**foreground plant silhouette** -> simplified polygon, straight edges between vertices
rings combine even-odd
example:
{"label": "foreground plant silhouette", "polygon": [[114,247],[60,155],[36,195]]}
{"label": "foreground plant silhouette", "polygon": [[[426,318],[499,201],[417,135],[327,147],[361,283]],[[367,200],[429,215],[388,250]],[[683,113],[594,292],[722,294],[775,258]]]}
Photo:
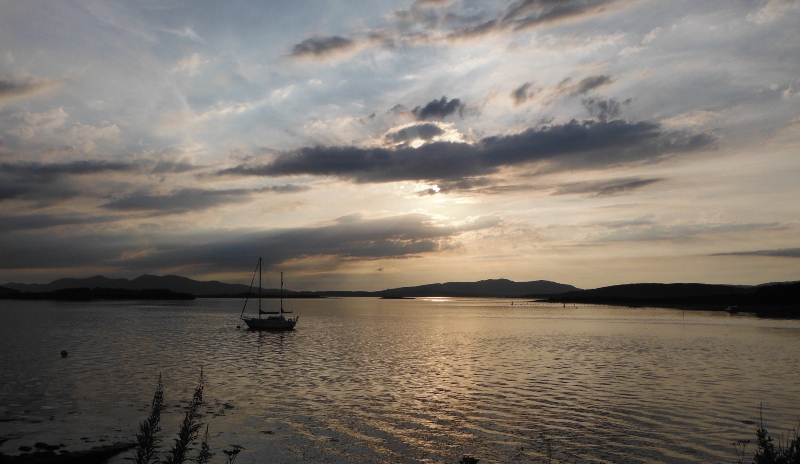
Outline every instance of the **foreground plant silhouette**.
{"label": "foreground plant silhouette", "polygon": [[163,385],[160,373],[159,376],[157,386],[152,402],[150,413],[146,420],[141,423],[139,431],[136,435],[137,441],[137,447],[134,454],[134,460],[136,464],[148,464],[155,458],[159,440],[157,434],[161,429],[159,424],[161,412],[163,409]]}
{"label": "foreground plant silhouette", "polygon": [[759,422],[759,426],[756,433],[757,437],[756,443],[757,447],[757,451],[753,458],[753,464],[800,464],[800,430],[794,428],[787,437],[785,441],[778,437],[777,445],[764,426],[763,415]]}
{"label": "foreground plant silhouette", "polygon": [[200,417],[198,410],[203,401],[204,377],[201,369],[198,385],[194,393],[188,409],[179,429],[178,435],[175,439],[170,451],[164,460],[164,464],[183,464],[187,459],[187,453],[191,450],[190,446],[195,442],[198,437],[200,429],[202,425],[198,420]]}
{"label": "foreground plant silhouette", "polygon": [[[197,455],[193,460],[188,457],[203,425],[200,421],[199,409],[203,402],[204,378],[202,368],[199,381],[173,444],[168,452],[164,452],[164,457],[161,462],[157,458],[160,441],[157,434],[161,431],[160,422],[160,417],[163,410],[163,387],[162,380],[160,375],[148,417],[140,424],[139,431],[136,435],[137,441],[137,447],[134,454],[134,463],[139,464],[161,463],[168,464],[181,464],[189,461],[193,461],[199,464],[208,464],[214,455],[211,451],[208,438],[208,424]],[[234,446],[235,454],[239,454],[239,447]],[[233,462],[229,454],[228,463]],[[227,456],[230,451],[224,450]]]}

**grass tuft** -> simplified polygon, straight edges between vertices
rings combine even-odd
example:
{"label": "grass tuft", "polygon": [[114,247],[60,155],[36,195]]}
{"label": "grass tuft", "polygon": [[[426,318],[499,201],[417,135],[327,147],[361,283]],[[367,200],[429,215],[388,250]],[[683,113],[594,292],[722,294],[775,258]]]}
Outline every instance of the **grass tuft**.
{"label": "grass tuft", "polygon": [[209,434],[208,429],[208,425],[206,425],[206,429],[197,458],[196,460],[197,464],[208,464],[211,457],[213,457],[214,453],[211,453],[210,448],[208,442]]}
{"label": "grass tuft", "polygon": [[134,454],[134,462],[137,464],[148,464],[155,461],[159,440],[157,434],[161,429],[159,424],[161,412],[163,409],[163,385],[160,373],[159,375],[157,386],[152,402],[150,413],[145,421],[140,424],[140,429],[136,436],[138,445]]}
{"label": "grass tuft", "polygon": [[200,415],[198,410],[203,401],[204,378],[203,377],[202,368],[198,385],[194,393],[188,409],[179,429],[178,435],[164,461],[165,464],[183,464],[187,459],[188,452],[191,450],[191,445],[197,440],[202,423],[199,422]]}
{"label": "grass tuft", "polygon": [[756,439],[757,451],[753,458],[753,464],[800,464],[800,427],[793,429],[786,437],[784,441],[780,436],[776,442],[769,434],[764,425],[763,414],[760,414],[760,419],[758,428],[756,432],[757,440]]}

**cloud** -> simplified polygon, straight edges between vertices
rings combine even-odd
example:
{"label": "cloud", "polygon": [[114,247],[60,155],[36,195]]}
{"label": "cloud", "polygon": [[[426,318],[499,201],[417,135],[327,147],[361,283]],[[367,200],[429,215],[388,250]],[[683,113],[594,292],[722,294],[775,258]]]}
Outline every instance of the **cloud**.
{"label": "cloud", "polygon": [[73,149],[79,149],[86,153],[92,153],[96,151],[98,141],[104,140],[114,143],[119,142],[121,131],[115,123],[100,127],[78,123],[64,126],[69,114],[61,107],[49,111],[38,113],[22,112],[11,115],[9,119],[18,121],[15,127],[9,129],[8,133],[17,137],[24,141],[34,140],[38,143],[67,146]]}
{"label": "cloud", "polygon": [[453,240],[462,233],[489,228],[499,224],[499,220],[493,217],[482,217],[463,225],[452,225],[440,224],[425,214],[405,214],[386,218],[366,219],[358,215],[352,215],[320,227],[295,228],[250,234],[190,249],[171,251],[158,258],[168,263],[189,259],[198,263],[207,262],[238,267],[252,257],[254,249],[267,258],[266,264],[273,265],[296,259],[327,256],[347,260],[399,259],[414,257],[455,247]]}
{"label": "cloud", "polygon": [[413,3],[412,8],[441,8],[447,6],[456,0],[417,0]]}
{"label": "cloud", "polygon": [[154,174],[179,173],[188,172],[202,168],[202,166],[195,165],[190,159],[168,160],[162,159],[157,162],[156,166],[152,169],[151,173]]}
{"label": "cloud", "polygon": [[417,124],[405,127],[401,129],[387,133],[383,136],[388,142],[396,144],[403,144],[412,142],[418,140],[422,140],[427,141],[446,132],[436,124],[430,123],[425,123],[423,124]]}
{"label": "cloud", "polygon": [[657,27],[652,30],[643,38],[642,43],[643,44],[647,44],[653,42],[658,36],[662,32],[662,28],[661,27]]}
{"label": "cloud", "polygon": [[119,219],[117,216],[90,216],[43,214],[27,214],[25,215],[6,216],[0,223],[0,233],[16,231],[24,231],[51,228],[60,226],[77,225],[98,224],[113,221]]}
{"label": "cloud", "polygon": [[305,40],[293,46],[292,50],[288,55],[296,58],[317,58],[315,59],[325,58],[345,52],[352,51],[357,45],[356,41],[340,36],[332,36],[328,37],[313,37]]}
{"label": "cloud", "polygon": [[655,161],[669,155],[712,149],[717,145],[713,134],[662,130],[658,124],[647,122],[629,122],[624,120],[580,122],[573,120],[565,124],[531,128],[516,134],[486,137],[474,143],[458,142],[431,142],[416,148],[404,146],[394,148],[343,146],[327,146],[305,147],[279,154],[271,163],[256,165],[243,164],[219,171],[219,175],[267,176],[272,177],[303,175],[332,176],[360,183],[410,180],[451,181],[494,174],[501,168],[536,163],[546,163],[549,170],[593,169],[645,161]]}
{"label": "cloud", "polygon": [[98,160],[79,160],[70,162],[60,163],[20,162],[4,163],[0,163],[0,173],[4,173],[23,178],[45,180],[54,178],[65,175],[83,175],[100,173],[105,172],[128,172],[140,170],[140,165],[126,162],[113,162]]}
{"label": "cloud", "polygon": [[21,122],[14,128],[9,130],[8,133],[18,137],[23,140],[28,140],[39,134],[48,134],[65,123],[68,116],[67,112],[61,107],[49,111],[38,113],[16,113],[13,117]]}
{"label": "cloud", "polygon": [[376,45],[386,48],[454,42],[477,39],[494,34],[509,34],[566,21],[577,21],[613,10],[613,5],[627,5],[629,0],[519,0],[504,8],[493,11],[469,11],[465,15],[463,3],[450,0],[417,0],[406,10],[393,11],[387,22],[374,29],[362,32],[360,39],[338,36],[309,38],[294,46],[289,56],[296,57],[327,58],[344,54],[362,46]]}
{"label": "cloud", "polygon": [[684,242],[695,239],[713,238],[731,234],[750,233],[755,231],[781,230],[786,228],[785,224],[776,222],[768,223],[695,223],[659,224],[644,220],[631,222],[612,222],[595,224],[598,228],[606,230],[596,236],[596,242],[642,242],[661,241]]}
{"label": "cloud", "polygon": [[432,119],[437,120],[441,120],[457,112],[463,117],[466,106],[457,98],[448,101],[447,97],[443,96],[440,100],[433,100],[423,107],[419,106],[415,107],[412,112],[419,121]]}
{"label": "cloud", "polygon": [[569,20],[577,20],[608,11],[611,4],[620,3],[616,0],[563,0],[559,1],[545,0],[520,0],[513,3],[497,16],[491,18],[481,17],[474,17],[466,19],[467,22],[452,30],[447,36],[455,39],[474,38],[493,33],[504,32],[513,32],[535,28]]}
{"label": "cloud", "polygon": [[79,176],[118,172],[138,172],[142,169],[142,165],[124,162],[115,162],[88,160],[81,160],[63,163],[15,162],[0,163],[0,201],[15,199],[37,201],[43,204],[49,204],[81,195],[83,188],[66,178],[70,176]]}
{"label": "cloud", "polygon": [[122,266],[154,272],[160,269],[211,265],[218,270],[241,271],[243,264],[252,261],[253,256],[265,256],[265,265],[273,266],[295,260],[314,258],[332,258],[341,262],[422,257],[428,253],[458,248],[457,238],[462,234],[490,228],[500,224],[500,220],[493,216],[480,217],[461,224],[442,223],[425,214],[409,214],[380,218],[365,218],[356,214],[315,227],[303,227],[254,232],[242,231],[209,231],[201,236],[147,236],[146,253],[142,253],[142,231],[130,234],[54,234],[34,231],[26,234],[7,233],[2,236],[3,245],[0,249],[0,269],[29,268],[58,269],[102,264]]}
{"label": "cloud", "polygon": [[574,194],[594,196],[611,196],[625,194],[641,188],[665,180],[661,178],[622,178],[618,179],[604,180],[572,183],[567,183],[559,186],[551,195],[563,195]]}
{"label": "cloud", "polygon": [[13,75],[9,77],[0,77],[0,104],[15,99],[22,98],[46,91],[60,86],[64,81],[64,79],[55,80],[32,77],[29,76],[25,77],[17,75]]}
{"label": "cloud", "polygon": [[[618,117],[621,113],[621,105],[617,100],[613,98],[606,100],[596,97],[588,97],[583,99],[582,103],[591,116],[595,117],[601,121],[606,121]],[[623,104],[629,104],[630,98],[622,103]]]}
{"label": "cloud", "polygon": [[533,82],[527,82],[522,85],[516,89],[512,91],[510,96],[513,101],[515,106],[519,106],[535,96],[542,89],[531,89]]}
{"label": "cloud", "polygon": [[29,195],[35,191],[33,186],[22,183],[1,182],[0,185],[0,201],[19,198],[23,198]]}
{"label": "cloud", "polygon": [[200,57],[198,53],[193,53],[193,54],[185,58],[178,61],[172,69],[171,72],[175,73],[179,72],[183,72],[191,75],[195,75],[199,68],[202,63]]}
{"label": "cloud", "polygon": [[80,124],[74,124],[64,128],[64,138],[69,144],[78,148],[84,153],[94,153],[96,150],[96,142],[102,139],[117,143],[120,139],[120,131],[117,125],[114,124],[102,127]]}
{"label": "cloud", "polygon": [[564,0],[560,1],[544,0],[519,0],[509,7],[502,19],[502,24],[507,25],[516,30],[527,29],[556,22],[597,14],[606,10],[608,5],[616,2],[612,0]]}
{"label": "cloud", "polygon": [[198,43],[206,43],[191,27],[187,26],[182,30],[164,29],[160,29],[163,31],[177,36],[183,38],[191,40]]}
{"label": "cloud", "polygon": [[747,15],[746,19],[760,25],[771,22],[791,13],[800,11],[800,3],[796,0],[769,0],[764,7],[753,13]]}
{"label": "cloud", "polygon": [[800,258],[800,248],[785,248],[783,249],[774,249],[751,251],[720,253],[711,254],[713,256],[756,256],[771,257],[794,258]]}
{"label": "cloud", "polygon": [[662,125],[668,128],[693,128],[709,124],[719,118],[720,114],[716,112],[704,110],[694,110],[689,112],[665,119],[661,121]]}
{"label": "cloud", "polygon": [[591,91],[608,85],[614,82],[614,78],[610,75],[592,75],[576,81],[569,77],[562,80],[556,85],[548,88],[533,88],[533,82],[526,82],[511,92],[510,96],[516,107],[528,101],[538,97],[539,103],[543,106],[550,106],[560,99],[583,95]]}
{"label": "cloud", "polygon": [[492,195],[531,191],[550,191],[550,195],[580,195],[594,197],[624,195],[633,191],[664,180],[660,178],[646,178],[632,177],[580,182],[566,183],[555,185],[539,184],[507,184],[485,177],[474,177],[451,181],[440,181],[435,187],[416,192],[420,195],[432,195],[438,193],[444,193],[456,191],[468,191],[474,193]]}
{"label": "cloud", "polygon": [[161,195],[144,192],[137,192],[111,201],[102,205],[103,208],[121,211],[155,211],[173,213],[183,213],[191,211],[210,209],[225,204],[248,202],[254,194],[262,192],[269,192],[281,194],[290,193],[296,193],[308,190],[308,187],[289,184],[287,185],[273,186],[256,189],[239,189],[213,190],[190,188],[177,190],[170,193]]}
{"label": "cloud", "polygon": [[443,180],[433,187],[416,192],[418,195],[422,196],[459,191],[477,191],[481,193],[498,193],[494,188],[493,181],[485,177],[468,177],[455,180]]}
{"label": "cloud", "polygon": [[557,89],[558,94],[564,96],[575,96],[583,94],[595,89],[609,84],[613,82],[612,76],[607,75],[593,75],[585,78],[574,84],[572,78],[567,78],[563,80],[558,84]]}

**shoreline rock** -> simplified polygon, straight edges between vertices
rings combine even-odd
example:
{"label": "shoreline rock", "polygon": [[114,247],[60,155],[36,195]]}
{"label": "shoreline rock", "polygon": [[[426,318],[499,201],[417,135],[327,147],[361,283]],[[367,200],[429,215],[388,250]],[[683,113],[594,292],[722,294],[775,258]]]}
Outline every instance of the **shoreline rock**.
{"label": "shoreline rock", "polygon": [[6,455],[0,452],[0,464],[78,464],[82,463],[89,464],[100,464],[104,463],[109,459],[125,451],[132,449],[136,447],[136,443],[117,443],[117,444],[95,447],[88,450],[76,451],[72,452],[64,450],[57,454],[54,450],[40,451],[36,451],[32,453],[26,453],[15,456]]}

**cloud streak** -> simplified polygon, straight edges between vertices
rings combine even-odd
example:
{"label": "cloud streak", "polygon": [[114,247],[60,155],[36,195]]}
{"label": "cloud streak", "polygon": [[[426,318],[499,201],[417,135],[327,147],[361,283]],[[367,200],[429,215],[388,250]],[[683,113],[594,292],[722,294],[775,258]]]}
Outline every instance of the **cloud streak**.
{"label": "cloud streak", "polygon": [[450,1],[431,0],[423,2],[415,2],[409,10],[397,10],[391,16],[392,20],[376,29],[366,32],[363,39],[349,38],[340,35],[325,37],[311,37],[294,45],[288,56],[296,58],[308,58],[323,59],[351,51],[357,47],[372,44],[390,49],[399,45],[421,45],[472,40],[495,34],[511,34],[566,21],[576,21],[610,11],[616,5],[623,5],[630,2],[619,0],[520,0],[499,11],[464,15],[456,8],[448,8]]}
{"label": "cloud streak", "polygon": [[220,175],[266,176],[271,177],[309,175],[337,177],[359,183],[374,183],[413,180],[456,180],[493,174],[502,168],[547,162],[548,170],[593,169],[646,161],[654,161],[669,155],[713,149],[717,140],[712,134],[662,130],[658,124],[646,122],[632,123],[624,120],[579,122],[573,119],[570,123],[528,129],[516,134],[483,138],[476,143],[454,142],[432,142],[419,147],[379,148],[364,148],[352,146],[326,146],[306,147],[283,153],[270,163],[257,165],[243,164],[219,171]]}
{"label": "cloud streak", "polygon": [[338,219],[324,226],[287,229],[250,234],[214,243],[213,245],[174,250],[152,256],[153,261],[162,265],[173,265],[177,263],[190,264],[211,263],[236,268],[252,257],[254,249],[267,258],[266,264],[274,265],[293,260],[327,256],[345,260],[405,259],[458,246],[453,241],[459,234],[493,227],[499,224],[499,219],[492,217],[482,217],[468,223],[456,226],[437,223],[430,216],[422,214],[407,214],[383,218],[366,219],[356,214]]}
{"label": "cloud streak", "polygon": [[623,104],[627,104],[631,101],[626,99],[622,104],[613,98],[607,100],[596,97],[587,97],[582,100],[582,104],[587,110],[591,116],[595,117],[601,121],[604,121],[618,117],[621,113],[621,108]]}
{"label": "cloud streak", "polygon": [[0,224],[0,233],[18,231],[25,231],[75,225],[90,225],[110,222],[120,219],[116,216],[85,216],[58,214],[25,214],[27,215],[6,216]]}
{"label": "cloud streak", "polygon": [[[610,85],[615,79],[610,75],[592,75],[584,78],[576,82],[576,81],[569,77],[562,80],[555,86],[545,88],[539,87],[534,87],[534,82],[526,82],[512,91],[509,95],[514,105],[519,106],[530,100],[538,100],[541,105],[548,106],[563,98],[574,97],[587,94],[589,92]],[[594,100],[602,101],[598,98],[590,98]],[[616,102],[613,98],[611,101]],[[584,105],[588,104],[584,101]]]}
{"label": "cloud streak", "polygon": [[163,195],[140,192],[135,193],[110,201],[100,206],[104,208],[119,211],[154,211],[172,213],[181,213],[208,209],[226,204],[237,203],[242,203],[250,200],[254,194],[265,192],[281,194],[296,193],[309,190],[309,187],[286,184],[288,185],[273,186],[256,189],[240,189],[212,190],[192,188],[181,189]]}
{"label": "cloud streak", "polygon": [[800,258],[800,248],[784,248],[782,249],[773,249],[750,251],[720,253],[711,254],[713,256],[754,256],[769,257],[792,258]]}
{"label": "cloud streak", "polygon": [[308,58],[323,59],[340,54],[349,52],[356,48],[358,44],[356,41],[340,36],[331,36],[329,37],[314,37],[306,39],[299,43],[293,46],[289,56],[295,58]]}
{"label": "cloud streak", "polygon": [[29,96],[55,88],[63,83],[63,79],[58,80],[54,80],[31,77],[25,77],[11,76],[13,77],[0,78],[0,104],[12,100]]}
{"label": "cloud streak", "polygon": [[611,76],[605,75],[594,75],[582,79],[575,84],[571,78],[567,78],[560,82],[557,87],[559,94],[563,95],[572,96],[580,95],[609,84],[613,82]]}
{"label": "cloud streak", "polygon": [[140,170],[141,166],[137,164],[125,162],[115,162],[100,160],[78,160],[69,162],[61,163],[21,162],[4,163],[0,163],[0,173],[8,174],[19,177],[44,180],[54,179],[60,176],[69,175],[84,175],[108,172],[130,172]]}
{"label": "cloud streak", "polygon": [[524,103],[528,100],[533,98],[541,89],[532,89],[533,83],[531,82],[526,82],[511,92],[510,96],[516,107]]}
{"label": "cloud streak", "polygon": [[395,131],[388,132],[384,137],[388,142],[396,144],[404,144],[418,140],[422,140],[427,141],[432,139],[445,133],[445,131],[436,124],[427,123],[409,126]]}
{"label": "cloud streak", "polygon": [[612,196],[626,194],[644,187],[663,181],[663,178],[623,178],[617,179],[562,184],[551,194],[556,195],[568,195],[573,194],[593,196]]}
{"label": "cloud streak", "polygon": [[185,267],[214,265],[215,269],[237,271],[256,254],[266,257],[265,264],[272,266],[291,261],[317,257],[333,258],[341,262],[354,261],[371,261],[379,259],[406,259],[459,247],[456,238],[461,234],[487,229],[499,225],[501,220],[492,216],[485,216],[460,225],[442,224],[425,214],[406,214],[382,218],[368,219],[356,214],[334,220],[320,227],[303,227],[250,233],[239,231],[226,231],[224,240],[212,233],[203,237],[183,238],[149,237],[147,249],[142,249],[136,236],[94,234],[90,235],[4,234],[4,245],[0,250],[0,268],[31,266],[46,268],[68,267],[100,263],[121,265],[154,271],[180,266]]}

